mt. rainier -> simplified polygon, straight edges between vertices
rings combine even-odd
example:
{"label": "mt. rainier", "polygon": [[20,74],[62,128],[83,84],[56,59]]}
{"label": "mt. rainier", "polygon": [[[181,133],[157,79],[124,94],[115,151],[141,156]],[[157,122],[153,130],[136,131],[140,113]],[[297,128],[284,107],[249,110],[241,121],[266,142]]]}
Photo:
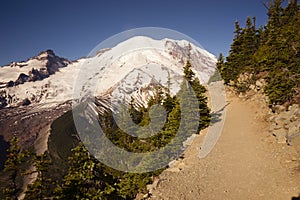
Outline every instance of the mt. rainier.
{"label": "mt. rainier", "polygon": [[[112,93],[109,91],[116,91],[113,93],[119,93],[126,92],[130,94],[139,87],[147,86],[150,82],[154,80],[163,84],[167,83],[168,73],[162,74],[160,73],[170,71],[169,78],[175,81],[180,81],[179,77],[183,74],[183,67],[190,51],[190,60],[194,70],[202,83],[206,83],[211,75],[214,73],[216,60],[215,56],[204,50],[191,44],[191,48],[189,50],[189,42],[184,40],[175,40],[169,39],[155,40],[148,37],[138,36],[129,39],[111,48],[98,51],[96,55],[89,57],[80,59],[72,62],[66,59],[58,57],[50,50],[41,53],[25,62],[15,62],[9,65],[0,68],[0,107],[15,107],[24,104],[25,101],[34,105],[38,104],[40,108],[47,107],[52,107],[72,99],[74,91],[74,84],[79,81],[85,81],[77,79],[77,77],[88,77],[98,81],[96,96],[103,94]],[[93,71],[85,70],[90,68],[94,69]],[[173,86],[176,91],[176,83]]]}

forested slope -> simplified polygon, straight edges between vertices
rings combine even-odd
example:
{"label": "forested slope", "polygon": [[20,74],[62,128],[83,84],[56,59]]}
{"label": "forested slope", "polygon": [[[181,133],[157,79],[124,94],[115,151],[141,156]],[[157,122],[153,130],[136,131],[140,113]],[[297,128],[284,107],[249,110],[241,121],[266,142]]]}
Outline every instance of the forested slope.
{"label": "forested slope", "polygon": [[[270,105],[281,104],[289,105],[295,103],[300,103],[300,34],[300,7],[296,0],[289,1],[289,3],[283,8],[284,1],[280,0],[274,0],[265,5],[268,9],[268,21],[264,27],[256,27],[256,18],[247,18],[245,27],[241,27],[236,20],[235,25],[234,37],[229,54],[225,60],[222,54],[220,54],[217,66],[222,77],[226,84],[234,86],[238,92],[244,92],[248,90],[250,85],[256,82],[256,80],[263,79],[267,82],[264,88],[264,92],[269,98]],[[240,76],[244,74],[248,74],[247,79],[241,80]]]}

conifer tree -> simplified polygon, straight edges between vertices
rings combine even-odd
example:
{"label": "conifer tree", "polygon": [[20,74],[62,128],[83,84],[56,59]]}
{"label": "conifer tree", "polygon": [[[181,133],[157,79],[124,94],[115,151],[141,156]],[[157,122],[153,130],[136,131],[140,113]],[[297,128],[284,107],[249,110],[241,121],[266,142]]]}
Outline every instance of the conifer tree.
{"label": "conifer tree", "polygon": [[201,132],[199,131],[209,126],[211,119],[210,109],[209,108],[207,104],[207,97],[205,96],[206,88],[202,85],[201,84],[198,78],[196,78],[192,83],[192,87],[195,93],[198,100],[199,107],[198,111],[200,116],[198,129],[197,133]]}
{"label": "conifer tree", "polygon": [[[189,119],[182,119],[184,120],[186,125],[189,126],[193,126],[189,123],[193,123],[194,119],[195,120],[200,123],[199,124],[198,128],[197,133],[202,129],[208,126],[210,122],[211,117],[209,108],[207,106],[207,97],[206,99],[205,94],[206,90],[205,87],[201,85],[199,79],[195,77],[195,74],[191,68],[191,64],[189,60],[187,60],[186,64],[184,67],[184,78],[185,78],[187,82],[183,81],[180,92],[179,93],[179,97],[186,98],[188,98],[188,101],[184,101],[183,103],[192,101],[193,102],[192,93],[187,91],[189,90],[193,90],[193,91],[196,96],[198,101],[194,103],[199,106],[196,109],[191,107],[191,104],[183,105],[184,109],[189,109],[191,114]],[[200,114],[200,118],[196,119],[194,118],[193,114],[194,112],[198,112]]]}
{"label": "conifer tree", "polygon": [[80,144],[72,150],[73,154],[69,159],[69,168],[67,174],[64,178],[62,185],[56,188],[56,199],[79,199],[77,200],[86,199],[101,199],[104,195],[103,193],[105,185],[101,180],[100,174],[101,170],[95,159],[94,159],[82,144]]}
{"label": "conifer tree", "polygon": [[18,143],[19,143],[19,139],[15,136],[10,140],[10,147],[8,150],[8,156],[6,161],[5,162],[5,166],[4,171],[8,172],[9,174],[9,181],[8,186],[4,189],[3,193],[5,198],[8,199],[17,199],[19,191],[20,193],[21,186],[17,184],[17,177],[21,172],[22,167],[22,163],[24,163],[24,159],[28,156],[28,152],[22,152],[20,147]]}
{"label": "conifer tree", "polygon": [[26,173],[24,174],[37,174],[36,180],[31,184],[27,186],[27,189],[25,193],[25,199],[32,200],[30,199],[35,199],[40,200],[45,199],[47,196],[48,190],[51,184],[51,179],[46,178],[45,175],[51,162],[47,157],[46,153],[45,153],[41,155],[34,155],[33,158],[33,162],[34,170]]}
{"label": "conifer tree", "polygon": [[242,64],[243,63],[242,50],[241,46],[242,42],[242,35],[243,33],[241,28],[239,25],[238,21],[236,21],[235,24],[235,32],[234,30],[235,35],[232,43],[231,46],[228,57],[226,59],[227,62],[225,63],[223,68],[220,71],[220,73],[222,77],[224,80],[225,84],[229,84],[230,82],[230,80],[236,81],[240,70],[240,64]]}
{"label": "conifer tree", "polygon": [[299,102],[297,92],[300,86],[299,73],[299,66],[300,38],[299,34],[300,30],[300,15],[298,2],[295,0],[290,1],[284,9],[283,4],[284,0],[270,0],[269,4],[265,4],[268,10],[268,21],[265,28],[260,28],[256,31],[255,24],[255,19],[247,18],[246,27],[242,29],[236,24],[235,36],[228,56],[225,63],[222,66],[219,62],[217,65],[219,69],[220,73],[226,84],[230,83],[230,80],[234,82],[233,86],[239,90],[240,85],[247,84],[247,82],[237,84],[237,79],[239,75],[246,72],[253,75],[252,80],[262,78],[266,80],[266,85],[263,91],[269,98],[271,105],[278,104],[290,104],[293,102]]}
{"label": "conifer tree", "polygon": [[256,28],[250,17],[248,17],[246,21],[246,28],[244,29],[242,45],[243,60],[245,61],[244,66],[245,67],[247,67],[252,64],[252,57],[256,50],[257,50],[256,29]]}
{"label": "conifer tree", "polygon": [[224,58],[222,53],[220,53],[218,59],[216,66],[218,70],[222,70],[222,69],[224,62]]}
{"label": "conifer tree", "polygon": [[184,67],[184,78],[190,83],[191,83],[195,75],[196,74],[192,71],[191,66],[191,64],[189,60],[188,59]]}

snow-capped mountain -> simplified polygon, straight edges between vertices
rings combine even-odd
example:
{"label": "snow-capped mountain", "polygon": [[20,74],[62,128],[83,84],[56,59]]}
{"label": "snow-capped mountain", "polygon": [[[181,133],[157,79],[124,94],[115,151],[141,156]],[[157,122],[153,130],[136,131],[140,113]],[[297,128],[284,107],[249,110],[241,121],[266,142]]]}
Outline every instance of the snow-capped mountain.
{"label": "snow-capped mountain", "polygon": [[138,36],[127,40],[111,48],[98,51],[96,55],[80,59],[72,62],[66,59],[56,56],[53,51],[48,50],[24,62],[14,62],[7,66],[0,67],[0,108],[32,104],[37,105],[41,108],[45,107],[49,108],[75,98],[74,92],[79,85],[80,92],[86,92],[93,83],[97,90],[93,90],[95,96],[100,96],[105,94],[109,94],[121,99],[124,94],[131,95],[140,93],[145,88],[153,81],[166,85],[169,79],[173,80],[172,87],[172,92],[178,90],[178,83],[180,83],[184,65],[189,54],[190,60],[194,70],[202,83],[206,83],[211,75],[214,73],[216,60],[215,56],[204,50],[191,44],[189,48],[189,42],[184,40],[174,40],[170,39],[156,40],[142,36]]}
{"label": "snow-capped mountain", "polygon": [[41,80],[48,77],[56,72],[61,68],[66,66],[71,63],[68,59],[57,57],[52,50],[47,50],[39,54],[39,55],[29,59],[27,61],[17,62],[13,62],[7,66],[3,66],[1,69],[0,80],[0,88],[7,87],[11,87],[28,82],[32,81]]}

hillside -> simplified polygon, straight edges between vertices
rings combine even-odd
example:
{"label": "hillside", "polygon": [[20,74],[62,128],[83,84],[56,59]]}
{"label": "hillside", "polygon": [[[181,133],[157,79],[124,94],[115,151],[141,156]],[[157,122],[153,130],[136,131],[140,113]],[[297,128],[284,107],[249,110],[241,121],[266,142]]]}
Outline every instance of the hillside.
{"label": "hillside", "polygon": [[222,54],[220,54],[217,66],[222,77],[227,85],[230,85],[236,88],[237,92],[247,92],[257,80],[263,79],[266,83],[263,87],[264,93],[269,97],[269,106],[281,105],[288,106],[294,104],[300,104],[300,64],[300,6],[297,0],[289,1],[287,5],[283,6],[283,1],[279,0],[275,0],[265,5],[268,9],[268,21],[264,27],[256,27],[256,18],[247,17],[245,28],[241,27],[238,21],[235,22],[234,38],[228,55],[225,60]]}

